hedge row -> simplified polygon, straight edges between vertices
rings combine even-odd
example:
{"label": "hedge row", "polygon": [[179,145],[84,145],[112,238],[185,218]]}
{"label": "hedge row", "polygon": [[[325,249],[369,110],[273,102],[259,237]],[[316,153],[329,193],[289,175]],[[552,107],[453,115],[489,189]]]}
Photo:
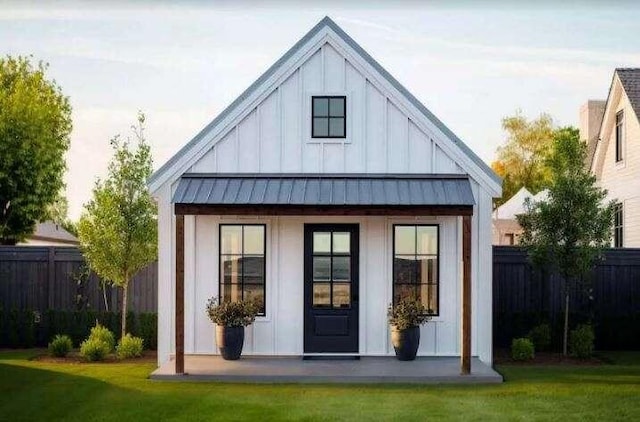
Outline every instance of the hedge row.
{"label": "hedge row", "polygon": [[[111,330],[119,338],[121,326],[120,314],[113,312],[81,311],[67,311],[49,310],[43,313],[27,310],[0,310],[0,348],[17,348],[46,347],[50,340],[57,334],[68,334],[76,347],[88,336],[91,328],[98,322]],[[138,313],[128,312],[127,317],[127,331],[134,335],[144,338],[144,347],[151,350],[157,349],[157,313]]]}
{"label": "hedge row", "polygon": [[[604,315],[590,315],[583,313],[570,313],[569,320],[570,330],[581,324],[589,323],[593,326],[595,333],[595,347],[599,350],[640,350],[640,312],[623,317],[619,317]],[[494,346],[505,348],[509,347],[513,338],[526,336],[533,327],[542,323],[550,324],[552,336],[552,349],[561,351],[564,322],[564,314],[558,314],[555,320],[550,321],[547,315],[540,313],[502,313],[494,315],[494,325],[493,329],[494,341]]]}

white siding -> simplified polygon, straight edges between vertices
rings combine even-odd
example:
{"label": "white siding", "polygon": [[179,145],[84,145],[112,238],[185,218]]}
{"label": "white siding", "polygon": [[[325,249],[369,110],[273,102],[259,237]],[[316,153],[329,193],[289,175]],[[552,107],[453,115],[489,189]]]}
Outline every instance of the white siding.
{"label": "white siding", "polygon": [[[599,185],[607,190],[609,199],[618,201],[623,203],[623,213],[624,221],[623,226],[624,247],[640,247],[640,123],[626,95],[623,90],[614,103],[610,104],[611,110],[608,121],[602,123],[610,129],[606,135],[607,140],[606,149],[599,176]],[[623,161],[616,164],[615,119],[615,114],[623,109],[624,115]]]}
{"label": "white siding", "polygon": [[[322,173],[351,172],[356,173],[462,173],[461,168],[435,140],[415,123],[391,97],[380,90],[376,83],[368,78],[327,42],[289,75],[280,85],[273,87],[269,94],[218,142],[191,167],[190,171],[198,171],[241,172],[289,172]],[[347,140],[323,140],[311,139],[311,96],[324,94],[347,96]]]}
{"label": "white siding", "polygon": [[[453,356],[459,354],[460,348],[461,228],[460,219],[455,217],[424,218],[364,217],[300,217],[242,218],[206,216],[186,217],[185,227],[185,353],[216,354],[214,327],[205,313],[207,298],[218,294],[218,237],[219,223],[266,223],[267,229],[266,317],[260,317],[248,328],[243,353],[250,355],[299,355],[303,353],[303,240],[305,223],[358,223],[360,228],[360,354],[365,355],[393,355],[385,312],[392,295],[392,237],[393,223],[436,223],[440,225],[440,315],[423,327],[419,355]],[[473,353],[489,363],[491,359],[491,289],[491,266],[474,258],[473,271],[474,334]],[[474,217],[473,234],[474,238],[473,255],[477,258],[479,249],[483,249],[483,258],[490,257],[489,237],[479,236],[477,220],[489,221],[491,199],[478,188],[473,189],[479,196],[478,218]]]}

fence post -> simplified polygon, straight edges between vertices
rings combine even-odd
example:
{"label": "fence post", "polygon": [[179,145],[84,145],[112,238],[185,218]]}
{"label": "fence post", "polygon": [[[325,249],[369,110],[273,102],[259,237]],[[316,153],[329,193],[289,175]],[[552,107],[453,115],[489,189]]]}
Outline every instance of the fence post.
{"label": "fence post", "polygon": [[55,251],[53,247],[48,247],[48,283],[47,287],[48,297],[48,309],[55,309],[54,296],[55,274]]}

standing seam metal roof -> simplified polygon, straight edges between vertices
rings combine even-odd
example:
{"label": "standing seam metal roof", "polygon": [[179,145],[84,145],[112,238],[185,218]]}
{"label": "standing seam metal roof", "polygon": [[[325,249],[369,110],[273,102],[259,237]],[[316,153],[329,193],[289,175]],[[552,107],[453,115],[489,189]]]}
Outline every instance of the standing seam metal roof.
{"label": "standing seam metal roof", "polygon": [[468,177],[461,175],[403,175],[305,174],[184,174],[181,179],[174,194],[172,202],[178,204],[241,205],[400,205],[412,206],[449,205],[473,206],[475,202]]}

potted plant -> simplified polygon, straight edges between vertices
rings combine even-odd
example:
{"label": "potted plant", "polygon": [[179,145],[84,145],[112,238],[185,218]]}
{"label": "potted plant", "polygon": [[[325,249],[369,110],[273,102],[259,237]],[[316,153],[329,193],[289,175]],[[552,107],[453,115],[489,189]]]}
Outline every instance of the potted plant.
{"label": "potted plant", "polygon": [[258,312],[258,306],[252,301],[222,302],[218,297],[211,297],[207,304],[207,312],[209,317],[216,326],[216,342],[224,360],[237,360],[241,356],[244,339],[244,327],[253,323]]}
{"label": "potted plant", "polygon": [[424,307],[420,301],[414,298],[403,298],[394,305],[390,305],[388,309],[388,318],[391,329],[391,340],[398,360],[405,361],[414,360],[418,350],[420,339],[420,326],[430,320],[432,316],[432,312],[428,308]]}

